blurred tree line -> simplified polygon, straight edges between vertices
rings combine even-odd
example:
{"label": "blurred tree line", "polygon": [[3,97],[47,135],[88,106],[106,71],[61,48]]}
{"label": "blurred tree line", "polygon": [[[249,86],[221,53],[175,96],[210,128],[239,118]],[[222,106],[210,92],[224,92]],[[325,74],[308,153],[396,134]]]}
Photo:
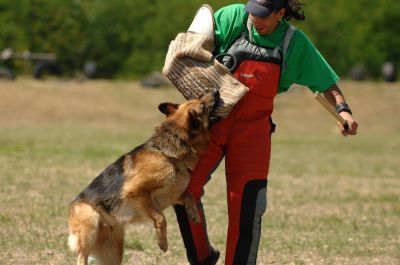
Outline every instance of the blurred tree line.
{"label": "blurred tree line", "polygon": [[[57,54],[59,64],[65,73],[73,74],[88,61],[96,61],[98,76],[110,78],[126,78],[139,77],[151,71],[161,69],[169,43],[178,33],[186,30],[190,24],[197,9],[202,3],[208,3],[216,10],[222,6],[236,2],[244,3],[247,1],[205,0],[116,0],[110,1],[98,0],[0,0],[0,51],[9,47],[15,51],[48,52]],[[400,63],[400,1],[382,0],[378,1],[360,0],[303,0],[306,21],[294,24],[305,31],[336,71],[342,75],[347,75],[351,66],[362,65],[373,78],[379,76],[382,63],[388,59]]]}

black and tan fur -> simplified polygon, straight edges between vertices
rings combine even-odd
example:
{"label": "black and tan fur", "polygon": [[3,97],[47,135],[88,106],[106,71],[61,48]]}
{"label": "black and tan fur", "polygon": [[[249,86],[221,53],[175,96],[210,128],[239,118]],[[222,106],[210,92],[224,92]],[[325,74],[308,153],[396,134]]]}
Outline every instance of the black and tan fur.
{"label": "black and tan fur", "polygon": [[166,226],[166,220],[162,212],[168,206],[178,203],[185,205],[189,216],[195,222],[199,222],[194,200],[185,191],[190,179],[190,174],[198,160],[198,154],[205,151],[208,143],[208,130],[210,113],[216,99],[214,95],[208,94],[199,99],[188,101],[180,105],[169,103],[163,103],[159,105],[160,111],[166,114],[166,119],[155,131],[153,135],[147,142],[121,157],[107,168],[89,184],[87,188],[71,203],[69,217],[69,234],[68,244],[71,250],[78,252],[78,265],[87,265],[88,255],[94,256],[98,264],[118,264],[122,263],[124,240],[124,226],[129,223],[133,223],[140,220],[149,219],[153,222],[159,247],[164,251],[168,249]]}

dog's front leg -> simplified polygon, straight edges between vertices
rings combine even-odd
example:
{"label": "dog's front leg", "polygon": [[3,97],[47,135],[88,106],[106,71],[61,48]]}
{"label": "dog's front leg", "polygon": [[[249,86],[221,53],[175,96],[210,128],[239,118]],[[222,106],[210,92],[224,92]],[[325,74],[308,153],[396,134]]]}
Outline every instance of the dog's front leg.
{"label": "dog's front leg", "polygon": [[154,226],[156,230],[156,235],[158,244],[161,250],[165,251],[166,252],[168,248],[167,233],[167,226],[166,219],[162,212],[154,207],[154,205],[152,199],[147,194],[139,198],[137,198],[137,203],[138,201],[139,205],[150,219],[153,221]]}
{"label": "dog's front leg", "polygon": [[200,221],[200,216],[197,209],[195,200],[191,194],[185,190],[181,196],[180,197],[178,201],[184,205],[186,213],[191,221],[197,224],[199,224],[201,220]]}
{"label": "dog's front leg", "polygon": [[157,241],[160,248],[162,250],[165,252],[168,250],[167,230],[167,225],[165,216],[161,213],[155,211],[151,214],[153,215],[153,220],[152,218],[156,231]]}

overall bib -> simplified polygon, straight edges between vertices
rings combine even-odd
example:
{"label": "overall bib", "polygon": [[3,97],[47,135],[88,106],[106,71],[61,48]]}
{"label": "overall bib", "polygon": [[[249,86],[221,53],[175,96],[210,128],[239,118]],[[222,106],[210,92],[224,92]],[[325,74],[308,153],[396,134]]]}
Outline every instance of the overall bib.
{"label": "overall bib", "polygon": [[198,211],[201,218],[201,224],[195,224],[189,221],[183,206],[174,206],[189,261],[192,265],[199,264],[215,264],[217,257],[213,261],[212,254],[216,254],[210,244],[207,234],[206,222],[200,198],[203,192],[203,186],[225,156],[225,166],[227,189],[227,200],[229,220],[226,243],[226,252],[225,265],[256,264],[257,253],[261,230],[261,218],[267,207],[266,190],[271,148],[271,124],[269,120],[273,110],[273,101],[278,89],[282,63],[282,54],[278,48],[272,48],[256,46],[247,39],[244,33],[230,48],[227,53],[237,59],[236,66],[229,65],[229,56],[225,56],[223,60],[232,71],[235,77],[249,88],[249,92],[239,101],[229,115],[210,129],[210,140],[207,152],[201,156],[199,161],[192,173],[192,178],[187,190],[198,200]]}

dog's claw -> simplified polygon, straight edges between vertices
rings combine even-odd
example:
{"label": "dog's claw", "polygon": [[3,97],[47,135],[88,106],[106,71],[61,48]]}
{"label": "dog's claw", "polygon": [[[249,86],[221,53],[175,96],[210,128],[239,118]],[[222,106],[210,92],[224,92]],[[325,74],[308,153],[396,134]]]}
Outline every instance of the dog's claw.
{"label": "dog's claw", "polygon": [[200,224],[200,217],[197,215],[193,216],[189,216],[190,220],[194,223],[196,224]]}

